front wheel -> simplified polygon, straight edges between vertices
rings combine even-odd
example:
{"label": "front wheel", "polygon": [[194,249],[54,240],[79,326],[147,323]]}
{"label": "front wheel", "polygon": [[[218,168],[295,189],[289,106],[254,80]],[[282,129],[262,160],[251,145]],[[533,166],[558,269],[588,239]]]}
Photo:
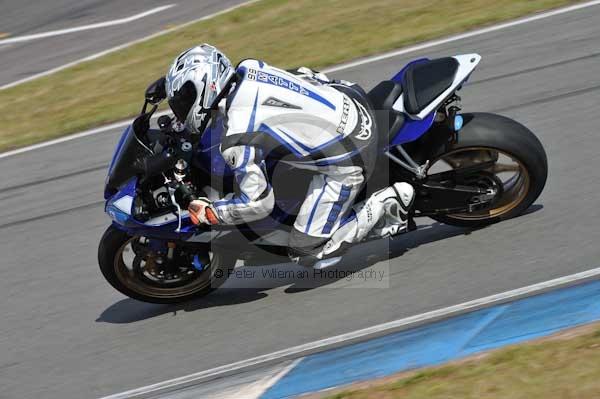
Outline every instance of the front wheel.
{"label": "front wheel", "polygon": [[473,212],[457,213],[433,216],[434,219],[446,224],[467,227],[479,227],[520,215],[540,196],[547,179],[548,169],[546,153],[538,138],[526,127],[511,119],[499,115],[483,113],[464,114],[465,126],[458,132],[456,141],[446,147],[431,160],[428,172],[430,175],[450,170],[467,170],[472,169],[478,171],[469,176],[469,183],[494,192],[494,197],[487,206]]}
{"label": "front wheel", "polygon": [[141,301],[153,303],[177,303],[204,296],[221,285],[235,265],[236,257],[213,248],[207,248],[200,251],[196,248],[186,247],[180,243],[173,242],[170,249],[166,243],[156,242],[149,238],[138,236],[131,236],[111,225],[104,234],[99,244],[98,259],[101,272],[107,281],[116,289],[127,296]]}

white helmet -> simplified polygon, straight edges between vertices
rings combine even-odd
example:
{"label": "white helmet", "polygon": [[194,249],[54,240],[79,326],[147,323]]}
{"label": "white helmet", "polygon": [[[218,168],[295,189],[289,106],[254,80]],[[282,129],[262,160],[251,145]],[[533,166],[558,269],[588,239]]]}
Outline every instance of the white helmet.
{"label": "white helmet", "polygon": [[201,45],[187,50],[178,56],[173,63],[166,77],[166,91],[169,104],[177,119],[184,123],[188,129],[195,133],[203,133],[209,121],[211,109],[216,105],[215,100],[222,98],[222,94],[234,73],[234,69],[228,58],[216,48],[207,44]]}

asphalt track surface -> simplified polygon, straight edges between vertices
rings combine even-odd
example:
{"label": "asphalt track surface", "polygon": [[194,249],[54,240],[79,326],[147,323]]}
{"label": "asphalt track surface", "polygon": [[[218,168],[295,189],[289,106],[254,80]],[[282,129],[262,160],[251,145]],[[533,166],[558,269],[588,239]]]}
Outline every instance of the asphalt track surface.
{"label": "asphalt track surface", "polygon": [[257,282],[238,279],[204,299],[181,306],[150,305],[125,298],[105,283],[96,266],[97,243],[109,221],[102,210],[102,192],[106,166],[120,132],[113,131],[39,149],[0,160],[3,176],[0,188],[0,384],[3,398],[68,398],[99,397],[339,334],[597,267],[599,252],[600,135],[597,122],[600,99],[600,6],[596,6],[340,72],[334,75],[369,86],[392,75],[411,58],[478,52],[484,59],[462,95],[465,111],[493,111],[518,119],[538,134],[548,153],[550,172],[546,189],[527,215],[473,232],[434,223],[392,242],[382,241],[359,247],[350,256],[365,271],[386,271],[388,289],[371,282],[336,280],[307,282],[288,279],[263,281],[264,288],[242,289]]}
{"label": "asphalt track surface", "polygon": [[175,6],[163,11],[126,24],[96,29],[18,43],[0,45],[0,56],[2,67],[0,71],[0,86],[68,63],[93,54],[160,31],[166,28],[190,21],[219,11],[243,2],[242,0],[76,0],[49,0],[39,1],[5,0],[1,2],[0,25],[0,33],[9,34],[8,38],[70,28],[129,17],[164,5],[175,4]]}

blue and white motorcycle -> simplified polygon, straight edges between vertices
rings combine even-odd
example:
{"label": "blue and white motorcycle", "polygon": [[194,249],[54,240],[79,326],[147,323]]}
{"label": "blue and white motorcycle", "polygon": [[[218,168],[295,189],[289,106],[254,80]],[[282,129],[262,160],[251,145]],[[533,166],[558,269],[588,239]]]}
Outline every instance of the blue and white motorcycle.
{"label": "blue and white motorcycle", "polygon": [[[221,285],[238,262],[250,259],[262,250],[285,255],[289,229],[304,198],[311,174],[284,163],[266,159],[268,175],[275,191],[276,207],[269,218],[245,225],[208,227],[193,225],[186,210],[188,202],[197,197],[217,198],[234,189],[233,175],[218,152],[223,124],[217,118],[200,138],[178,127],[169,116],[158,118],[158,129],[150,129],[150,118],[164,98],[164,80],[160,79],[148,88],[142,114],[123,132],[110,165],[105,190],[105,211],[113,221],[101,239],[98,256],[101,272],[112,286],[129,297],[152,303],[174,303],[205,295]],[[366,185],[371,192],[397,181],[408,181],[416,188],[416,197],[413,217],[429,217],[449,225],[479,227],[520,215],[536,200],[543,190],[547,176],[547,158],[541,143],[531,131],[514,120],[490,113],[461,113],[458,92],[482,59],[476,53],[432,60],[422,59],[410,63],[389,80],[383,81],[366,94],[375,113],[380,137],[377,169]]]}

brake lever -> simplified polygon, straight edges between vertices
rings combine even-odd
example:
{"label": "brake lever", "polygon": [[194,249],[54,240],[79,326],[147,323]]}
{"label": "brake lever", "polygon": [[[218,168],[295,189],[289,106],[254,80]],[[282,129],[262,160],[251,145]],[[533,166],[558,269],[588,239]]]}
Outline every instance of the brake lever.
{"label": "brake lever", "polygon": [[163,174],[163,175],[165,179],[165,183],[164,183],[167,187],[170,199],[173,205],[177,208],[178,226],[175,232],[180,234],[182,223],[181,208],[175,197],[176,187],[174,187],[173,182],[173,181]]}
{"label": "brake lever", "polygon": [[169,184],[168,189],[169,195],[172,203],[176,206],[177,210],[178,224],[177,230],[176,228],[175,232],[178,233],[181,231],[182,219],[181,212],[181,208],[179,204],[177,202],[175,198],[175,191],[177,190],[170,185]]}

